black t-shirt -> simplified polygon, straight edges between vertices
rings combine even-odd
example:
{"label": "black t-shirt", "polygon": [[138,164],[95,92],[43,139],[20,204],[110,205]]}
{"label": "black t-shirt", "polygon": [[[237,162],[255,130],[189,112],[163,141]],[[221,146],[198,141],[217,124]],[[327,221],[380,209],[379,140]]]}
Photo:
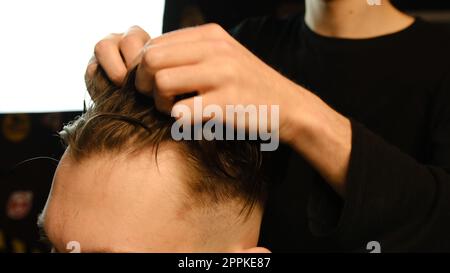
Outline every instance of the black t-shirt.
{"label": "black t-shirt", "polygon": [[263,222],[260,243],[274,251],[366,251],[368,241],[379,241],[382,251],[450,251],[450,33],[443,27],[417,19],[414,24],[399,32],[369,39],[340,39],[321,36],[310,30],[304,22],[303,17],[298,15],[287,19],[278,19],[270,17],[247,20],[232,31],[233,36],[265,62],[293,81],[315,93],[336,110],[350,119],[352,123],[352,149],[346,191],[346,198],[343,202],[304,159],[284,146],[280,151],[281,159],[274,173],[273,183]]}

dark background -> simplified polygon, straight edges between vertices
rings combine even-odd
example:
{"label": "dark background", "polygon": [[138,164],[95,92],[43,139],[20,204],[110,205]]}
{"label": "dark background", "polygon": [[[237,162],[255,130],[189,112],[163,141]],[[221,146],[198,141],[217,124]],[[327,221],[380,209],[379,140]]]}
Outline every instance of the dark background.
{"label": "dark background", "polygon": [[[57,162],[63,151],[56,133],[65,124],[81,113],[71,112],[64,113],[12,114],[0,114],[0,252],[42,252],[48,250],[47,246],[39,241],[39,235],[35,224],[38,213],[42,210],[49,191],[53,175]],[[245,1],[227,0],[167,0],[164,21],[164,32],[188,26],[209,22],[217,22],[227,29],[231,28],[247,17],[271,14],[282,17],[293,13],[304,12],[304,1],[274,0]],[[435,21],[450,23],[450,0],[399,0],[394,2],[399,8]]]}

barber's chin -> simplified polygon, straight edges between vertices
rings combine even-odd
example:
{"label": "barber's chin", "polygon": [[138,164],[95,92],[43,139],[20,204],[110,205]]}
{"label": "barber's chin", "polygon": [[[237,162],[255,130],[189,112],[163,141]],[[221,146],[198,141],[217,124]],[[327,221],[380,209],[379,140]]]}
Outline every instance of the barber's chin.
{"label": "barber's chin", "polygon": [[236,252],[243,253],[270,253],[272,252],[268,249],[263,247],[252,247],[254,248],[244,249],[238,251]]}

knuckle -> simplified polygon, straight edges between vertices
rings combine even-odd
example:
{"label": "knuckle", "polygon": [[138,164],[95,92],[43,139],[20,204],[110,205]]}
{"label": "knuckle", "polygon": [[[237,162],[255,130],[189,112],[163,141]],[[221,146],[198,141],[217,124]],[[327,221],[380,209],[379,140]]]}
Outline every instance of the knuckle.
{"label": "knuckle", "polygon": [[235,76],[236,72],[236,69],[234,65],[230,60],[225,60],[227,61],[222,62],[221,67],[221,71],[222,79],[226,82],[230,83],[234,81]]}
{"label": "knuckle", "polygon": [[129,32],[137,33],[135,34],[146,38],[148,38],[146,39],[150,38],[150,35],[141,27],[137,25],[133,25],[135,26],[130,27]]}
{"label": "knuckle", "polygon": [[130,32],[131,30],[136,31],[145,31],[138,25],[133,25],[129,28]]}
{"label": "knuckle", "polygon": [[222,52],[227,53],[231,53],[232,51],[232,44],[225,40],[216,40],[215,42],[214,40],[214,45],[213,45],[216,49],[221,51]]}
{"label": "knuckle", "polygon": [[126,31],[125,37],[131,37],[133,38],[129,38],[133,40],[133,42],[147,42],[150,38],[150,36],[144,29],[137,25],[133,25],[135,26],[130,27],[127,32]]}
{"label": "knuckle", "polygon": [[124,48],[135,45],[136,44],[139,42],[136,36],[132,34],[127,34],[129,35],[125,35],[119,42],[119,46],[120,48]]}
{"label": "knuckle", "polygon": [[150,49],[148,49],[145,53],[143,60],[144,65],[151,70],[156,70],[159,66],[164,57],[160,51],[154,48]]}
{"label": "knuckle", "polygon": [[206,25],[206,30],[212,35],[221,35],[225,32],[224,30],[219,24],[215,23],[211,23]]}
{"label": "knuckle", "polygon": [[110,48],[113,44],[110,40],[106,39],[104,39],[100,41],[95,45],[94,51],[95,55],[97,55],[101,54]]}
{"label": "knuckle", "polygon": [[[170,73],[166,70],[161,70],[157,72],[156,72],[154,77],[155,79],[155,83],[159,90],[163,91],[168,89],[170,80]],[[161,92],[160,95],[161,97],[165,97],[164,92]]]}

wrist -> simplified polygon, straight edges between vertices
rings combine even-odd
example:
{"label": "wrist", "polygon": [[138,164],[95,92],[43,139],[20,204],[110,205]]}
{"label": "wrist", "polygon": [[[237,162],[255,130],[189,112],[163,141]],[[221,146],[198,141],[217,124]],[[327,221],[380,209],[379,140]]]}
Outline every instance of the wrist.
{"label": "wrist", "polygon": [[306,90],[300,86],[296,86],[291,90],[292,94],[288,94],[286,103],[280,108],[280,139],[282,142],[292,146],[298,139],[299,135],[303,135],[307,132],[312,130],[312,128],[309,128],[313,122],[312,119],[307,117],[309,114],[304,112],[305,107],[303,105],[307,103],[308,99],[306,94],[307,90]]}
{"label": "wrist", "polygon": [[329,106],[318,97],[309,91],[300,87],[299,94],[296,98],[292,100],[296,107],[288,108],[285,114],[284,123],[280,128],[280,140],[290,146],[305,158],[330,184],[339,193],[343,196],[348,165],[351,151],[352,133],[350,120],[337,112]]}

